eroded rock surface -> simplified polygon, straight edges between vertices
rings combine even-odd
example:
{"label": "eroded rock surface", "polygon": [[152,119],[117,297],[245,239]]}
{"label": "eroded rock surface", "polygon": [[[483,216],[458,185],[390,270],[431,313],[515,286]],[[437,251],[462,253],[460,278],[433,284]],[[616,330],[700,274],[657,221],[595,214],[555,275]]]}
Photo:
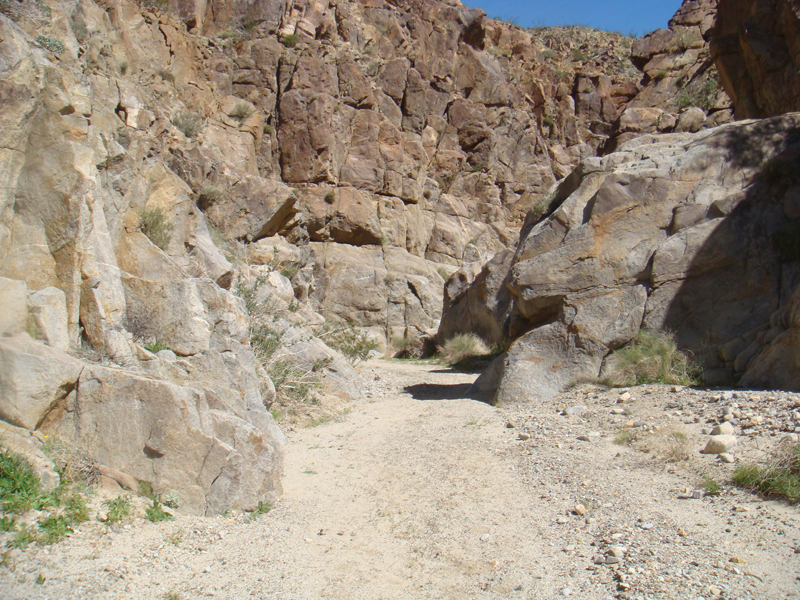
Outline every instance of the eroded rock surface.
{"label": "eroded rock surface", "polygon": [[[787,166],[797,164],[799,115],[790,114],[774,119],[731,124],[696,134],[644,136],[623,144],[617,153],[585,160],[559,187],[555,196],[565,200],[550,216],[536,224],[529,216],[507,278],[514,306],[495,328],[508,330],[514,340],[505,357],[477,384],[482,392],[499,385],[496,399],[509,401],[550,395],[583,378],[596,377],[608,352],[627,344],[641,327],[674,332],[680,345],[692,351],[704,363],[706,382],[721,382],[737,376],[750,383],[796,389],[800,384],[791,365],[797,365],[796,292],[800,274],[790,237],[797,226],[797,215],[790,209],[798,173]],[[501,290],[496,285],[481,309],[489,313]],[[478,295],[482,280],[476,279],[471,293]]]}

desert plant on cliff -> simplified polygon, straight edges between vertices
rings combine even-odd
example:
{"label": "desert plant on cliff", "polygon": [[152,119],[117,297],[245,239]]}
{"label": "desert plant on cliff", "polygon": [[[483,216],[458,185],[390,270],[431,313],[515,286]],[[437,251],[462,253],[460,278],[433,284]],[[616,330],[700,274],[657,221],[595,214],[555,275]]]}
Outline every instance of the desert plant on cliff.
{"label": "desert plant on cliff", "polygon": [[203,127],[203,120],[201,116],[190,111],[180,111],[173,116],[172,121],[173,125],[187,137],[192,138],[199,134]]}
{"label": "desert plant on cliff", "polygon": [[141,230],[154,244],[162,250],[166,250],[171,239],[171,235],[174,228],[173,224],[169,221],[160,208],[155,208],[151,209],[142,209],[139,214],[142,222]]}
{"label": "desert plant on cliff", "polygon": [[43,47],[49,51],[59,55],[64,53],[65,49],[63,42],[55,38],[43,35],[40,35],[35,38],[36,43]]}
{"label": "desert plant on cliff", "polygon": [[792,503],[800,503],[800,442],[783,442],[770,454],[762,464],[744,464],[734,472],[733,481],[736,485],[756,491],[764,497],[782,499]]}
{"label": "desert plant on cliff", "polygon": [[229,114],[229,116],[243,122],[253,114],[253,110],[252,106],[244,102],[238,102],[234,107]]}
{"label": "desert plant on cliff", "polygon": [[343,354],[353,366],[356,366],[370,357],[370,353],[377,350],[379,346],[377,342],[369,337],[367,332],[357,329],[351,322],[344,326],[335,327],[331,326],[326,323],[325,327],[317,332],[318,337],[324,341],[327,345]]}
{"label": "desert plant on cliff", "polygon": [[480,356],[486,356],[490,354],[490,350],[486,344],[476,335],[472,333],[458,334],[448,340],[439,348],[443,361],[448,364],[453,365],[457,364],[468,358]]}
{"label": "desert plant on cliff", "polygon": [[288,48],[294,48],[299,41],[299,37],[295,34],[288,34],[283,37],[281,41],[284,46]]}
{"label": "desert plant on cliff", "polygon": [[687,353],[679,350],[673,335],[667,332],[660,332],[643,328],[629,344],[614,353],[614,371],[606,380],[609,385],[622,386],[638,385],[648,383],[660,383],[686,385],[696,384],[699,376],[699,370]]}

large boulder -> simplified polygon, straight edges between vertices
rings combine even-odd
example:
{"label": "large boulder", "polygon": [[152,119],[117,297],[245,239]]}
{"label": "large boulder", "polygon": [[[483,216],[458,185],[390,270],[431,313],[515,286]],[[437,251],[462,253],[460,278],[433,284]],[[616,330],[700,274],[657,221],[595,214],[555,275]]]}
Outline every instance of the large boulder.
{"label": "large boulder", "polygon": [[[555,198],[566,198],[547,219],[526,224],[507,278],[514,306],[495,327],[507,329],[516,340],[493,372],[498,398],[525,400],[552,394],[582,378],[598,376],[605,355],[629,342],[641,327],[673,331],[679,344],[703,363],[707,382],[731,381],[736,374],[759,385],[797,388],[790,366],[796,362],[793,295],[800,281],[795,233],[798,217],[791,201],[798,178],[796,166],[800,152],[797,139],[800,113],[764,121],[732,124],[703,133],[644,136],[621,145],[619,151],[602,158],[589,158],[556,191]],[[484,300],[481,310],[487,313],[491,305]],[[442,323],[450,323],[453,317],[446,314]],[[455,303],[450,311],[464,311]]]}
{"label": "large boulder", "polygon": [[[261,420],[251,417],[246,411],[239,415],[212,391],[194,386],[181,386],[116,369],[90,367],[82,372],[74,392],[60,401],[53,409],[51,417],[41,428],[44,433],[81,444],[90,449],[98,462],[150,484],[156,494],[177,494],[183,508],[197,514],[217,514],[229,509],[255,509],[260,501],[273,501],[280,492],[282,444]],[[260,413],[267,414],[263,405]]]}

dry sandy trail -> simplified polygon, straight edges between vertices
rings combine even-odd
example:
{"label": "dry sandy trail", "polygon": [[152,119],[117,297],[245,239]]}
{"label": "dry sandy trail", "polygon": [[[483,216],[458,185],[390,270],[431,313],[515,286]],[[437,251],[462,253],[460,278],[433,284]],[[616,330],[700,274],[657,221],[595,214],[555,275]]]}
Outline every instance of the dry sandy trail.
{"label": "dry sandy trail", "polygon": [[[367,600],[389,599],[610,598],[800,598],[798,510],[732,490],[717,499],[679,500],[678,495],[696,476],[612,443],[615,430],[609,426],[607,396],[597,396],[591,409],[583,416],[560,416],[556,409],[588,401],[578,390],[544,405],[497,408],[463,397],[474,376],[452,372],[437,365],[373,360],[362,368],[370,392],[337,421],[288,433],[283,498],[271,513],[253,522],[241,515],[206,519],[179,514],[175,522],[153,524],[139,519],[115,532],[93,521],[63,543],[46,548],[36,546],[10,556],[11,570],[0,568],[0,599],[79,598],[161,599],[224,598]],[[616,545],[625,555],[617,564],[593,564],[606,555]],[[580,502],[588,509],[584,516],[570,512]],[[518,428],[505,427],[509,420],[517,421]],[[518,440],[523,429],[531,438]]]}

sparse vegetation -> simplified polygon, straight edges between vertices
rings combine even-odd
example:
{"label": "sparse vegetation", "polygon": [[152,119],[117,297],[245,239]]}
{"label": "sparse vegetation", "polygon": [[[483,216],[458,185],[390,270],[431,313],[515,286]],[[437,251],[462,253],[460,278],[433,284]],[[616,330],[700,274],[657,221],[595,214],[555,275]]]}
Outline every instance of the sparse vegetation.
{"label": "sparse vegetation", "polygon": [[299,41],[298,35],[294,34],[288,34],[283,37],[281,41],[283,45],[287,48],[294,48]]}
{"label": "sparse vegetation", "polygon": [[173,520],[174,516],[170,513],[164,510],[161,503],[158,499],[152,499],[152,505],[145,509],[145,515],[148,520],[152,522],[159,522]]}
{"label": "sparse vegetation", "polygon": [[238,102],[234,107],[229,114],[229,116],[236,119],[240,121],[240,122],[245,120],[253,114],[253,110],[252,106],[244,102]]}
{"label": "sparse vegetation", "polygon": [[142,209],[139,214],[142,222],[141,230],[150,240],[154,244],[162,250],[166,250],[171,240],[171,235],[174,228],[173,224],[169,221],[160,208],[157,207],[152,209]]}
{"label": "sparse vegetation", "polygon": [[103,502],[107,508],[107,513],[106,522],[110,524],[119,523],[123,522],[130,518],[132,514],[132,505],[130,497],[125,495]]}
{"label": "sparse vegetation", "polygon": [[66,51],[62,41],[52,37],[43,35],[39,35],[35,38],[35,42],[52,53],[59,55],[63,54]]}
{"label": "sparse vegetation", "polygon": [[439,348],[443,361],[448,364],[453,365],[460,363],[468,358],[482,356],[486,356],[490,354],[490,350],[486,344],[476,335],[471,332],[466,334],[458,334],[448,340]]}
{"label": "sparse vegetation", "polygon": [[741,466],[734,472],[733,481],[736,485],[752,490],[768,498],[781,499],[793,504],[800,502],[800,443],[786,441],[770,454],[762,464],[746,464]]}
{"label": "sparse vegetation", "polygon": [[[0,448],[0,511],[4,513],[0,519],[0,532],[17,532],[10,542],[13,547],[24,548],[31,543],[50,544],[58,542],[73,531],[72,526],[89,520],[89,512],[83,488],[77,485],[71,485],[65,473],[62,479],[62,483],[50,492],[45,492],[39,479],[28,462],[4,448]],[[38,529],[18,523],[17,516],[30,510],[40,511],[37,519]]]}
{"label": "sparse vegetation", "polygon": [[369,358],[371,352],[376,351],[379,346],[377,342],[369,337],[366,332],[358,329],[351,323],[344,326],[336,327],[327,326],[317,332],[318,337],[324,341],[332,348],[340,352],[347,358],[351,365],[356,366]]}
{"label": "sparse vegetation", "polygon": [[163,350],[170,350],[169,346],[165,345],[160,340],[155,340],[155,341],[145,344],[145,349],[154,354],[155,354]]}
{"label": "sparse vegetation", "polygon": [[327,203],[332,204],[336,199],[336,194],[334,190],[329,190],[325,195],[324,199]]}
{"label": "sparse vegetation", "polygon": [[267,123],[264,124],[263,132],[266,134],[271,135],[274,131],[274,127],[271,125]]}
{"label": "sparse vegetation", "polygon": [[636,438],[635,430],[628,428],[622,430],[616,435],[614,439],[614,443],[618,445],[630,445]]}
{"label": "sparse vegetation", "polygon": [[654,78],[656,81],[660,81],[666,78],[668,74],[667,71],[662,69],[663,70],[659,70],[655,75]]}
{"label": "sparse vegetation", "polygon": [[703,475],[701,486],[707,496],[715,496],[720,495],[721,491],[721,486],[711,477],[707,475]]}
{"label": "sparse vegetation", "polygon": [[542,118],[542,123],[544,126],[551,127],[555,124],[555,120],[553,116],[549,115],[544,115]]}
{"label": "sparse vegetation", "polygon": [[268,514],[272,509],[272,505],[259,501],[257,508],[251,512],[249,516],[249,520],[254,521],[264,515]]}
{"label": "sparse vegetation", "polygon": [[119,71],[120,75],[124,76],[127,72],[129,67],[129,65],[127,61],[122,61],[119,65]]}
{"label": "sparse vegetation", "polygon": [[628,386],[649,383],[660,383],[686,385],[692,385],[698,382],[699,370],[688,354],[679,350],[672,334],[646,329],[642,329],[628,345],[614,353],[616,361],[613,374],[604,382],[610,385],[619,386]]}
{"label": "sparse vegetation", "polygon": [[172,121],[173,125],[187,137],[192,138],[199,134],[203,127],[203,120],[201,116],[190,111],[180,111],[173,116]]}
{"label": "sparse vegetation", "polygon": [[546,60],[549,59],[553,59],[557,56],[557,52],[551,49],[548,49],[543,52],[543,56]]}

